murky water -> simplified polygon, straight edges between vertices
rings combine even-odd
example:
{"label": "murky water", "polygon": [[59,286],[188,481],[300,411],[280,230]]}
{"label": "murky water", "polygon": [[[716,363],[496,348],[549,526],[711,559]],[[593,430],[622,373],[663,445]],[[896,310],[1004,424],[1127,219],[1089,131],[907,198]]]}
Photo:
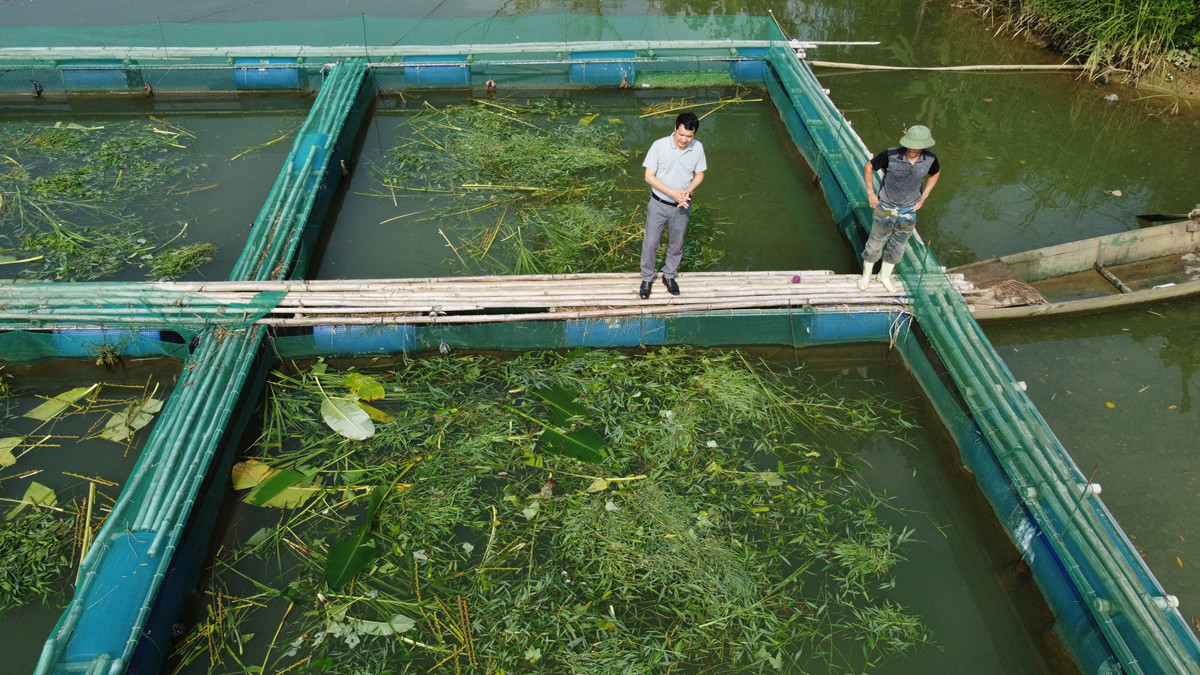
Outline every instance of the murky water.
{"label": "murky water", "polygon": [[[1031,73],[1000,74],[899,72],[873,73],[817,68],[817,74],[872,150],[894,144],[908,124],[931,126],[945,173],[920,217],[919,230],[942,262],[948,265],[1135,227],[1137,214],[1184,212],[1200,201],[1194,177],[1200,173],[1200,156],[1186,149],[1200,146],[1200,114],[1185,107],[1177,117],[1162,112],[1175,101],[1124,87],[1094,85],[1071,74]],[[1180,596],[1185,617],[1198,613],[1200,590],[1190,566],[1198,561],[1195,474],[1187,457],[1200,416],[1190,398],[1200,393],[1189,369],[1196,360],[1200,306],[1182,302],[1167,307],[988,329],[1017,377],[1030,382],[1030,395],[1086,474],[1096,468],[1104,499],[1170,592]],[[234,8],[221,0],[166,6],[150,2],[104,3],[58,0],[51,2],[7,4],[1,14],[15,25],[54,22],[88,24],[164,21],[226,21],[359,15],[453,16],[565,11],[635,14],[774,13],[794,37],[823,40],[880,40],[878,47],[823,47],[809,55],[822,60],[917,66],[1058,62],[1055,53],[996,36],[967,12],[918,0],[833,2],[759,1],[730,5],[723,2],[473,2],[361,3],[351,11],[325,2],[269,2]],[[731,200],[756,188],[750,180],[739,184],[739,164],[750,164],[744,153],[729,153],[711,171],[704,192]],[[360,217],[349,199],[337,223],[356,252],[369,251],[377,220]],[[929,576],[916,593],[936,599],[948,615],[977,587],[999,582],[964,573],[969,593],[943,594],[939,577]],[[830,229],[831,241],[814,241],[821,263],[802,266],[849,271],[836,234]],[[352,254],[329,247],[319,272],[324,276],[361,276],[347,271]],[[923,477],[925,457],[902,450],[903,460],[876,461],[898,480],[914,466]],[[778,144],[777,132],[756,130],[746,138],[747,148]],[[368,253],[368,267],[382,276],[397,276],[383,254]],[[712,153],[722,153],[723,128],[706,140]],[[754,223],[743,223],[738,232],[780,234]],[[745,269],[776,264],[749,253]],[[446,257],[432,252],[424,257],[431,269]],[[277,161],[268,163],[266,186],[277,172]],[[387,122],[377,115],[367,138]],[[803,181],[805,167],[787,169]],[[1009,671],[997,664],[979,670]],[[256,212],[260,196],[248,198]]]}
{"label": "murky water", "polygon": [[[1075,670],[1054,642],[1048,613],[1020,558],[990,514],[990,508],[974,484],[974,478],[957,463],[956,450],[935,431],[938,422],[935,416],[924,414],[916,418],[920,428],[908,431],[902,439],[879,438],[859,450],[866,464],[862,472],[874,490],[892,495],[903,514],[893,517],[896,524],[916,528],[918,542],[906,549],[907,561],[898,567],[894,599],[921,615],[933,632],[938,648],[919,649],[910,656],[887,663],[880,672],[901,673],[1061,673]],[[864,350],[848,350],[842,353],[825,351],[812,365],[818,377],[836,378],[845,392],[872,392],[911,402],[906,412],[922,397],[918,387],[893,365],[868,358]]]}
{"label": "murky water", "polygon": [[[8,128],[32,129],[71,123],[95,129],[87,133],[113,136],[105,127],[128,129],[130,125],[149,125],[181,134],[170,157],[174,165],[187,167],[191,174],[135,200],[122,214],[148,225],[147,246],[161,250],[198,243],[215,244],[212,260],[178,277],[183,280],[225,280],[245,245],[249,229],[278,173],[312,101],[308,96],[236,96],[200,101],[172,100],[160,94],[154,102],[118,100],[100,97],[77,97],[64,104],[37,105],[23,102],[0,105],[0,124]],[[151,250],[130,255],[122,271],[95,280],[118,281],[143,281],[149,278],[149,269],[140,256]],[[25,265],[9,264],[0,267],[0,279],[17,278]],[[0,234],[13,235],[16,224],[6,218],[0,224]],[[19,148],[0,148],[4,154],[20,158]],[[110,227],[114,219],[100,219],[102,226]],[[74,223],[73,231],[80,231],[83,223]]]}
{"label": "murky water", "polygon": [[[161,360],[126,361],[111,371],[88,362],[60,361],[32,367],[4,366],[5,384],[15,392],[11,398],[0,399],[0,437],[49,435],[42,445],[31,450],[18,448],[16,462],[0,471],[0,514],[7,514],[19,499],[34,481],[55,491],[59,506],[72,510],[88,498],[90,481],[96,481],[97,497],[94,518],[97,523],[118,497],[154,424],[138,429],[129,444],[96,437],[113,413],[148,394],[164,402],[173,389],[181,365],[176,362]],[[44,604],[36,599],[0,615],[0,634],[4,635],[5,670],[15,673],[32,673],[44,642],[60,616],[74,586],[74,565],[63,583],[64,592]],[[103,383],[91,412],[64,415],[46,423],[22,416],[50,398],[79,387],[89,387],[98,382]],[[7,526],[0,515],[0,528]]]}
{"label": "murky water", "polygon": [[[1186,212],[1200,200],[1195,177],[1200,170],[1200,156],[1181,150],[1200,144],[1200,111],[1184,105],[1178,116],[1163,112],[1177,100],[1116,85],[1098,86],[1069,74],[863,73],[817,69],[817,74],[872,150],[896,143],[906,125],[918,123],[932,127],[945,173],[919,217],[919,230],[943,264],[951,265],[1108,233],[1138,228],[1136,215]],[[1197,478],[1188,454],[1200,414],[1189,402],[1198,389],[1191,375],[1200,352],[1200,305],[1193,300],[1143,310],[1011,325],[986,330],[1017,377],[1030,383],[1029,395],[1082,470],[1106,484],[1103,499],[1169,593],[1178,595],[1185,618],[1200,612],[1200,584],[1189,566],[1198,553]],[[940,65],[1059,62],[1054,54],[1017,41],[994,39],[968,15],[949,9],[898,2],[894,22],[870,36],[885,41],[879,48],[846,48],[838,55],[820,54],[826,60],[899,65]]]}
{"label": "murky water", "polygon": [[1179,598],[1184,617],[1196,616],[1200,602],[1200,507],[1200,474],[1195,451],[1196,417],[1200,403],[1200,301],[1192,299],[1121,312],[986,329],[1016,378],[1027,381],[1029,396],[1083,471],[1103,486],[1102,498],[1167,590]]}
{"label": "murky water", "polygon": [[[709,168],[705,183],[697,190],[695,204],[704,207],[714,226],[723,232],[713,245],[725,255],[711,270],[835,269],[848,272],[855,265],[850,248],[839,238],[826,204],[765,91],[739,91],[744,102],[728,105],[703,118],[697,138],[704,144]],[[463,248],[465,240],[479,238],[479,232],[519,218],[515,211],[499,207],[471,213],[472,224],[455,227],[446,223],[467,220],[460,215],[448,220],[439,213],[465,211],[475,203],[383,188],[377,167],[385,163],[389,151],[412,140],[411,119],[424,108],[471,105],[468,95],[442,94],[381,99],[369,124],[343,204],[328,220],[314,266],[316,278],[385,278],[480,274],[478,265],[449,247]],[[682,90],[637,90],[614,96],[612,91],[505,91],[496,104],[525,104],[547,98],[568,102],[580,112],[565,121],[570,125],[591,114],[600,116],[592,123],[618,129],[624,164],[602,176],[616,181],[616,191],[609,203],[624,218],[642,223],[649,192],[640,165],[651,142],[672,132],[674,115],[645,117],[647,108],[681,100],[710,106],[696,110],[703,115],[719,100],[740,95],[732,87]],[[636,272],[640,237],[634,242],[625,271]],[[686,259],[681,268],[685,274],[691,265]],[[532,120],[546,126],[546,121],[532,116]]]}

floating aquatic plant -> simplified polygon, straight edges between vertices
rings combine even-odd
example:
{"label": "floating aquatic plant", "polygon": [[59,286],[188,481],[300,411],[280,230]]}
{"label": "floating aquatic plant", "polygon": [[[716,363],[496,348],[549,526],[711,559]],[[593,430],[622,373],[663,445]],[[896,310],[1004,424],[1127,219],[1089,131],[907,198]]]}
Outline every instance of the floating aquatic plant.
{"label": "floating aquatic plant", "polygon": [[150,268],[150,277],[159,280],[173,280],[193,269],[212,260],[216,247],[209,243],[197,243],[165,250],[158,253],[148,254],[142,257]]}
{"label": "floating aquatic plant", "polygon": [[[617,181],[629,159],[621,148],[618,118],[606,118],[571,104],[542,99],[527,105],[501,99],[439,109],[430,107],[413,117],[400,129],[401,141],[378,170],[382,191],[375,196],[393,200],[400,209],[409,197],[423,198],[433,205],[427,210],[405,213],[384,223],[415,217],[436,220],[457,264],[466,272],[513,273],[612,272],[629,270],[639,256],[644,222],[644,190],[634,205],[617,191]],[[721,258],[712,241],[719,233],[715,214],[697,208],[689,225],[685,262],[692,269],[705,269]]]}
{"label": "floating aquatic plant", "polygon": [[[314,672],[520,672],[649,673],[679,667],[707,672],[758,672],[782,667],[860,669],[930,641],[918,618],[886,597],[890,574],[912,532],[887,525],[876,512],[889,505],[856,478],[849,456],[854,439],[898,431],[908,424],[880,398],[836,398],[798,370],[764,364],[742,352],[680,349],[635,354],[581,349],[567,354],[531,353],[508,359],[477,355],[409,360],[367,370],[336,371],[324,363],[273,377],[264,413],[265,433],[239,472],[261,465],[289,475],[284,482],[318,484],[305,501],[263,514],[263,527],[216,558],[202,616],[175,656],[179,671],[201,663],[209,672],[278,671],[301,667]],[[349,438],[321,412],[326,400],[337,397],[361,407],[364,388],[379,395],[368,406],[385,418],[365,438]]]}
{"label": "floating aquatic plant", "polygon": [[[61,513],[50,504],[36,507],[8,510],[8,516],[0,522],[0,617],[9,610],[37,600],[46,601],[61,594],[65,576],[72,566],[72,537],[75,519],[72,514]],[[25,506],[28,502],[23,502],[17,506]]]}
{"label": "floating aquatic plant", "polygon": [[[158,387],[148,382],[144,385],[97,383],[60,392],[31,407],[19,399],[6,402],[6,413],[19,406],[28,407],[18,416],[0,417],[0,484],[4,489],[0,501],[8,507],[0,511],[0,615],[12,608],[38,601],[46,602],[66,599],[71,591],[70,574],[90,545],[92,535],[103,520],[106,509],[97,503],[111,504],[118,493],[105,494],[109,488],[119,488],[119,484],[105,479],[57,470],[48,473],[38,454],[59,452],[83,440],[95,438],[113,442],[129,450],[135,433],[150,424],[164,403],[156,397]],[[39,480],[54,484],[48,477],[62,473],[90,483],[84,494],[62,496]],[[62,423],[70,419],[74,432]]]}
{"label": "floating aquatic plant", "polygon": [[190,135],[186,129],[152,117],[148,122],[122,122],[91,126],[72,124],[9,126],[0,131],[0,264],[20,264],[18,274],[25,279],[65,281],[91,280],[115,275],[140,256],[155,255],[167,263],[153,268],[157,279],[179,275],[211,254],[211,244],[198,244],[182,252],[155,253],[167,239],[173,240],[183,233],[168,237],[131,208],[132,203],[169,190],[177,183],[185,181],[196,167],[184,161],[184,142]]}

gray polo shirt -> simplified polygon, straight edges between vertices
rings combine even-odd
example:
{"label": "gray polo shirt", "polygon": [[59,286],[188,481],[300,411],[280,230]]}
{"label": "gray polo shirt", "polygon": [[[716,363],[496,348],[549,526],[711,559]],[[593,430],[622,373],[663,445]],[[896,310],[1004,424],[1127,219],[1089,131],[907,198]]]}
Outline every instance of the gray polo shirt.
{"label": "gray polo shirt", "polygon": [[910,163],[906,157],[906,149],[902,147],[891,147],[871,159],[872,170],[884,170],[883,182],[878,194],[880,200],[890,205],[903,207],[912,206],[920,200],[924,176],[937,174],[941,169],[936,155],[928,150],[923,150],[915,163]]}
{"label": "gray polo shirt", "polygon": [[[707,170],[705,154],[701,142],[694,139],[682,151],[675,145],[672,134],[653,142],[643,163],[643,167],[654,170],[657,178],[665,185],[676,190],[684,190],[689,186],[695,174]],[[652,188],[652,192],[666,201],[675,201],[672,197]]]}

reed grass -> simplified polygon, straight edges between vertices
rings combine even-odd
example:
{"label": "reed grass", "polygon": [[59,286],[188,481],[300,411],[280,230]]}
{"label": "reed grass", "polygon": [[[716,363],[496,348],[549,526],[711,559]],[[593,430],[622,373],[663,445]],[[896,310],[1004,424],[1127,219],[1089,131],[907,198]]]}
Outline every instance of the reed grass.
{"label": "reed grass", "polygon": [[1095,75],[1109,69],[1127,69],[1135,76],[1151,72],[1162,73],[1178,51],[1200,47],[1200,9],[1193,0],[1025,0],[1021,2],[1010,0],[978,0],[974,5],[986,14],[997,17],[1002,29],[1036,35],[1073,58],[1080,59]]}
{"label": "reed grass", "polygon": [[[246,457],[321,480],[326,487],[215,560],[205,614],[219,615],[218,599],[237,597],[263,606],[217,632],[210,618],[197,625],[176,658],[177,672],[194,672],[186,663],[226,661],[209,672],[238,672],[228,654],[274,672],[300,660],[331,672],[520,672],[655,673],[677,668],[718,673],[759,672],[778,662],[806,670],[860,670],[931,641],[918,618],[886,598],[891,573],[912,533],[895,530],[876,513],[891,506],[854,476],[852,454],[855,444],[874,435],[900,433],[909,424],[886,399],[833,396],[799,370],[768,364],[737,351],[679,349],[634,354],[582,349],[565,354],[542,352],[504,359],[482,355],[434,357],[339,371],[322,362],[273,377],[264,412],[264,434]],[[370,529],[372,553],[351,584],[335,591],[322,580],[332,543],[363,526],[369,494],[380,486],[389,488]],[[318,411],[325,397],[345,397],[379,386],[370,405],[382,414],[367,440],[351,441],[324,424]],[[603,442],[604,460],[587,463],[548,450],[543,437],[550,427],[567,436],[590,430]],[[279,636],[247,647],[235,636],[264,633],[263,623]]]}
{"label": "reed grass", "polygon": [[[383,191],[377,196],[392,201],[407,217],[413,209],[398,200],[416,196],[434,203],[424,220],[436,221],[451,250],[451,263],[471,274],[522,274],[627,271],[639,257],[644,218],[643,204],[632,205],[616,188],[628,158],[622,150],[618,123],[570,103],[543,99],[525,105],[507,101],[483,101],[440,109],[428,107],[401,128],[402,142],[389,153],[378,174]],[[717,216],[697,210],[690,222],[684,263],[691,269],[706,269],[722,256],[712,243],[720,233]]]}
{"label": "reed grass", "polygon": [[216,247],[209,243],[197,243],[166,250],[160,253],[150,254],[142,257],[150,268],[150,276],[157,280],[174,280],[188,271],[212,260]]}
{"label": "reed grass", "polygon": [[[17,273],[21,278],[48,281],[84,281],[112,276],[171,239],[161,226],[150,222],[136,211],[136,205],[187,180],[198,168],[187,160],[180,141],[190,135],[185,129],[154,118],[149,122],[118,122],[103,126],[63,125],[12,125],[0,130],[0,223],[0,253],[11,251],[23,261]],[[182,264],[200,258],[174,258]],[[172,273],[182,273],[179,266]]]}
{"label": "reed grass", "polygon": [[37,601],[45,602],[62,596],[64,579],[72,566],[71,552],[74,526],[74,519],[71,514],[63,514],[47,508],[30,508],[22,511],[15,518],[0,520],[0,617],[11,609]]}

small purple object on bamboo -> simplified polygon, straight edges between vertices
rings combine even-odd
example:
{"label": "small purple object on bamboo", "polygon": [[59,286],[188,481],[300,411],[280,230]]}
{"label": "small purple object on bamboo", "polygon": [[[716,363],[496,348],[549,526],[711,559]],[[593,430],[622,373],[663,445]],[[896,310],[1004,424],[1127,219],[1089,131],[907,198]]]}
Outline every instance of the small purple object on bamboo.
{"label": "small purple object on bamboo", "polygon": [[794,274],[791,280],[791,283],[796,284],[802,283],[801,282],[801,275],[797,274]]}

